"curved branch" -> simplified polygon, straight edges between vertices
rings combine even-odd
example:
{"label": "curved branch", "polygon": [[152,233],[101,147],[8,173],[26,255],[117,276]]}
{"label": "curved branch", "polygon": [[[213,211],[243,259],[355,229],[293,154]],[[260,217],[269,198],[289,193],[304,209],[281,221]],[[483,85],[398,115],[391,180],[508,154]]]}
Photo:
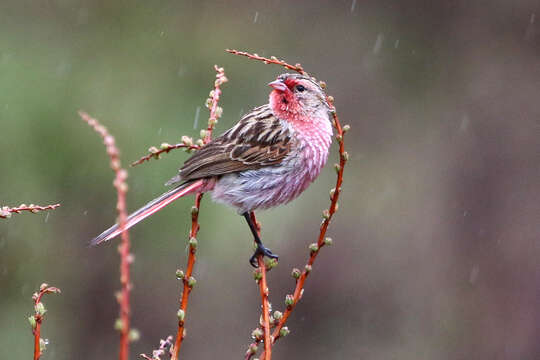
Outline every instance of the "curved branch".
{"label": "curved branch", "polygon": [[27,211],[33,213],[37,213],[41,211],[48,210],[53,210],[60,206],[60,204],[49,205],[45,206],[41,206],[32,204],[28,205],[22,204],[17,207],[11,208],[7,206],[0,207],[0,217],[5,219],[11,217],[13,213],[19,214],[24,211]]}

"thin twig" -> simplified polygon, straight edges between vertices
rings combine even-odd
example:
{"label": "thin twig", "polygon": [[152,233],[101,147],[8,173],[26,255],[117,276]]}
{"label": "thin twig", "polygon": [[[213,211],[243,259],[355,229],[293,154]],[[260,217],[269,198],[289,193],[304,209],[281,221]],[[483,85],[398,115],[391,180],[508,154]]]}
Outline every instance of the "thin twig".
{"label": "thin twig", "polygon": [[192,144],[192,140],[190,145],[184,142],[173,145],[166,143],[161,144],[159,149],[153,146],[148,149],[149,154],[140,158],[140,159],[130,164],[130,166],[133,167],[151,159],[159,159],[161,154],[170,152],[172,150],[182,148],[186,149],[188,151],[197,150],[201,147],[195,144]]}
{"label": "thin twig", "polygon": [[[187,269],[185,274],[180,270],[177,271],[177,277],[183,281],[183,287],[182,296],[179,309],[177,313],[178,319],[178,328],[174,345],[172,349],[171,360],[177,360],[185,333],[185,319],[188,303],[189,295],[196,281],[192,274],[196,259],[197,240],[196,237],[200,227],[198,220],[200,205],[203,193],[196,193],[195,202],[191,212],[192,216],[192,223],[190,231],[189,250]],[[214,128],[222,114],[222,108],[218,106],[221,93],[221,85],[228,81],[224,73],[224,69],[214,65],[216,73],[216,79],[214,83],[214,88],[211,92],[206,104],[210,111],[207,129],[201,132],[201,140],[198,146],[203,146],[212,140],[212,133]]]}
{"label": "thin twig", "polygon": [[292,65],[283,60],[279,59],[272,55],[270,58],[263,57],[258,55],[232,49],[226,49],[225,51],[235,55],[244,56],[254,60],[262,61],[266,64],[274,64],[282,66],[287,69],[292,70],[304,75],[307,75],[300,63]]}
{"label": "thin twig", "polygon": [[[268,359],[269,360],[271,359],[271,349],[272,343],[270,335],[270,322],[269,318],[270,306],[268,298],[269,296],[269,289],[267,283],[266,277],[267,271],[266,266],[264,260],[264,256],[261,254],[257,256],[258,266],[256,271],[260,272],[260,278],[258,278],[258,282],[260,293],[262,305],[262,316],[263,324],[262,322],[264,337],[264,349]],[[260,223],[256,221],[255,213],[251,212],[250,214],[253,224],[255,224],[259,237],[261,230]]]}
{"label": "thin twig", "polygon": [[22,204],[17,207],[13,208],[6,206],[0,207],[0,218],[10,218],[14,212],[15,213],[18,214],[24,211],[27,211],[33,213],[37,213],[41,211],[47,210],[51,210],[55,209],[61,205],[59,204],[49,205],[45,206],[41,206],[32,204],[28,205]]}
{"label": "thin twig", "polygon": [[106,127],[102,126],[97,120],[91,117],[83,111],[78,111],[81,118],[89,124],[103,139],[108,154],[110,159],[110,166],[115,173],[115,179],[113,184],[117,191],[117,203],[118,221],[121,232],[121,243],[118,249],[121,258],[120,265],[120,272],[121,292],[117,297],[120,307],[120,317],[116,325],[120,332],[120,341],[119,360],[127,360],[129,355],[130,313],[130,301],[129,297],[131,288],[129,266],[133,258],[130,252],[129,232],[124,230],[127,219],[126,200],[126,193],[128,189],[126,182],[128,174],[126,170],[121,167],[119,152],[116,146],[114,137],[110,135]]}
{"label": "thin twig", "polygon": [[189,251],[187,268],[185,274],[179,270],[177,273],[177,277],[183,281],[183,287],[182,296],[179,309],[177,313],[178,319],[178,328],[176,338],[172,352],[171,359],[175,360],[178,359],[178,355],[185,335],[185,317],[187,310],[189,295],[196,282],[195,278],[192,276],[194,267],[196,260],[197,239],[195,239],[200,228],[198,221],[198,217],[200,206],[200,204],[203,194],[197,193],[194,205],[191,212],[192,216],[192,223],[189,236]]}
{"label": "thin twig", "polygon": [[34,293],[32,297],[34,304],[35,314],[28,318],[32,328],[32,332],[34,336],[34,360],[39,360],[42,354],[45,349],[46,341],[41,338],[41,326],[46,310],[44,305],[41,301],[42,296],[49,293],[61,293],[60,289],[55,287],[49,286],[44,282],[40,287],[39,292]]}

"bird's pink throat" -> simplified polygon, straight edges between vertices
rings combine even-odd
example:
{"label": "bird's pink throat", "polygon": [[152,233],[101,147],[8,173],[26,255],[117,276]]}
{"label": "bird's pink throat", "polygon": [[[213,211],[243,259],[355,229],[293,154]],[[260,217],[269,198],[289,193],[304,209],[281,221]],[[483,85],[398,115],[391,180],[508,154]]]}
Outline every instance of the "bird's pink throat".
{"label": "bird's pink throat", "polygon": [[309,117],[305,114],[297,100],[294,97],[292,91],[287,89],[286,91],[274,90],[270,93],[269,102],[271,108],[274,114],[278,116],[280,119],[285,120],[289,122],[302,121],[308,122],[310,121]]}

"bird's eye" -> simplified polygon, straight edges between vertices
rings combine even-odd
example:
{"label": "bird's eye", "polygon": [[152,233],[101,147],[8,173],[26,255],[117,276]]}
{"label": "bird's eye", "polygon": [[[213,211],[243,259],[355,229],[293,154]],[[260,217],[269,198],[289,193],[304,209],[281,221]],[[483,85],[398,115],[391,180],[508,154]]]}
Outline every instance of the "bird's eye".
{"label": "bird's eye", "polygon": [[303,85],[297,85],[296,87],[297,91],[302,92],[306,89],[305,88]]}

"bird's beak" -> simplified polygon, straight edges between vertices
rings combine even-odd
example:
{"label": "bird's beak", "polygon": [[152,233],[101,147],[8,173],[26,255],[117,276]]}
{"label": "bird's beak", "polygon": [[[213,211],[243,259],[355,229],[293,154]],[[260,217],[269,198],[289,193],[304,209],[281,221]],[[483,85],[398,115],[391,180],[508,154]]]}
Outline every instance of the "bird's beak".
{"label": "bird's beak", "polygon": [[286,85],[280,80],[276,80],[267,84],[269,86],[276,90],[283,92],[287,90],[288,89]]}

